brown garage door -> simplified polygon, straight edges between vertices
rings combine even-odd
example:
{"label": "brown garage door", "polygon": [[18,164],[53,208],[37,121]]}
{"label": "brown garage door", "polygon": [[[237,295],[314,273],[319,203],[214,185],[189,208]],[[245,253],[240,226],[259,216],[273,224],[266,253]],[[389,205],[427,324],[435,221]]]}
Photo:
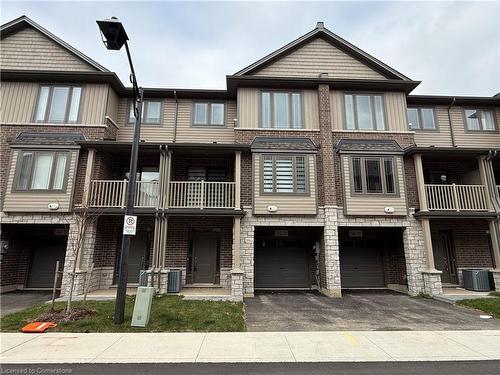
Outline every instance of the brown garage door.
{"label": "brown garage door", "polygon": [[341,281],[342,288],[373,288],[385,286],[382,256],[380,249],[368,247],[355,247],[341,246],[340,255]]}
{"label": "brown garage door", "polygon": [[255,260],[255,288],[309,288],[309,271],[307,249],[298,247],[267,247],[256,249]]}

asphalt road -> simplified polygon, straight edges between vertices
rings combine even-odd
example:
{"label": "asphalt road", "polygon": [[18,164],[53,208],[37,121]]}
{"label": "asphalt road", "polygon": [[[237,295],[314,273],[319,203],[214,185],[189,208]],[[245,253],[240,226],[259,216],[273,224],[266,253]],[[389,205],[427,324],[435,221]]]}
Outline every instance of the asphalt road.
{"label": "asphalt road", "polygon": [[464,375],[490,375],[499,373],[500,361],[461,361],[459,362],[379,362],[345,363],[239,363],[203,364],[199,363],[191,364],[158,364],[154,363],[142,364],[87,364],[15,365],[1,364],[0,374],[49,374],[94,375],[163,374],[187,374],[194,375],[203,374],[232,375],[243,374],[247,375],[268,374],[288,375],[295,374],[305,374],[309,375],[326,374],[341,375],[345,374],[374,375],[383,374],[400,375],[443,374]]}

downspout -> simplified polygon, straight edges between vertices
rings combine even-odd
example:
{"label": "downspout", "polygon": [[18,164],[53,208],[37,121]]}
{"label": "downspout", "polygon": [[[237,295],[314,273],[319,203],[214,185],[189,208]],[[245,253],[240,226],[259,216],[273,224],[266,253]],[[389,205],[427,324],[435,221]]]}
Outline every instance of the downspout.
{"label": "downspout", "polygon": [[453,97],[452,101],[448,107],[447,110],[449,123],[450,125],[450,132],[452,143],[452,147],[457,147],[456,144],[454,135],[454,131],[452,122],[451,115],[450,111],[452,107],[455,103],[457,98]]}
{"label": "downspout", "polygon": [[[491,198],[497,214],[497,219],[500,219],[500,202],[498,199],[496,183],[494,174],[490,164],[485,164],[485,169],[487,180],[490,183],[488,184],[494,188],[490,193],[490,198]],[[489,162],[498,156],[498,151],[494,150],[490,150],[485,158],[485,162]]]}
{"label": "downspout", "polygon": [[176,90],[173,91],[173,92],[176,104],[175,108],[174,125],[174,129],[173,140],[174,144],[176,142],[177,128],[178,110],[178,99]]}

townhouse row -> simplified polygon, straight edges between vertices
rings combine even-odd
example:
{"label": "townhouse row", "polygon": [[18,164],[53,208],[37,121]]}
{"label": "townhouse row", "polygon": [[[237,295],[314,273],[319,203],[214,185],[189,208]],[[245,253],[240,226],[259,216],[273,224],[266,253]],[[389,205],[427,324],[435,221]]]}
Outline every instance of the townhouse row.
{"label": "townhouse row", "polygon": [[[210,298],[240,300],[260,289],[317,289],[329,296],[340,296],[345,288],[389,288],[411,294],[441,294],[443,285],[462,285],[462,268],[491,269],[496,290],[500,289],[500,132],[500,97],[447,97],[410,95],[420,82],[412,80],[340,38],[319,23],[314,30],[227,78],[227,90],[200,90],[145,88],[135,201],[139,225],[132,242],[128,265],[128,283],[136,287],[142,272],[159,292],[167,292],[169,270],[181,270],[183,291],[211,288]],[[2,25],[0,64],[2,76],[0,105],[1,109],[1,291],[52,288],[57,260],[64,274],[59,286],[63,295],[69,293],[71,272],[76,271],[75,293],[112,289],[116,285],[133,125],[132,92],[116,76],[25,16]],[[79,238],[84,238],[82,251],[75,252]],[[82,218],[88,219],[82,236]]]}

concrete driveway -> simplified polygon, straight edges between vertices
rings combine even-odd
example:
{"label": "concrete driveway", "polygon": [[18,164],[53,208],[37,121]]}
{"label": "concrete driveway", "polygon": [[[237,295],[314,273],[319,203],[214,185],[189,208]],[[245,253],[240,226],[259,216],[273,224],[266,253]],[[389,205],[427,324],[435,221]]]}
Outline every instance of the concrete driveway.
{"label": "concrete driveway", "polygon": [[245,299],[247,331],[291,331],[374,330],[386,331],[391,330],[459,330],[500,329],[500,319],[490,319],[486,320],[479,317],[480,313],[470,309],[429,299],[413,298],[406,295],[390,291],[352,291],[344,292],[344,296],[340,299],[329,298],[316,292],[287,292],[257,293],[254,298]]}
{"label": "concrete driveway", "polygon": [[14,292],[0,294],[0,316],[2,317],[6,315],[46,302],[52,298],[52,291],[16,291]]}

